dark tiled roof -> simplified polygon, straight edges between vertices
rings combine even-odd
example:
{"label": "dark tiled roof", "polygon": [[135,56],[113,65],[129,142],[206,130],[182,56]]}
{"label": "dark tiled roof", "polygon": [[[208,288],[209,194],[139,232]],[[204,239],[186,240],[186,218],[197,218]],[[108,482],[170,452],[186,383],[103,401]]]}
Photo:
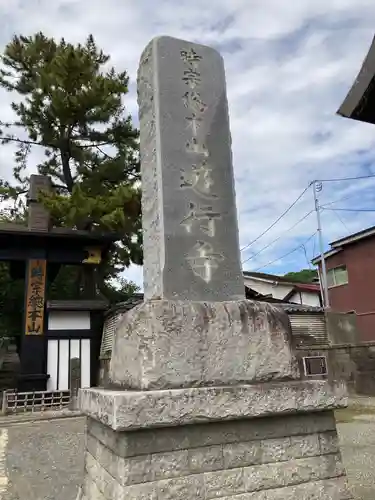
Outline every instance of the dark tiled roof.
{"label": "dark tiled roof", "polygon": [[341,116],[373,124],[375,123],[374,109],[373,105],[374,99],[374,84],[375,62],[375,38],[374,36],[369,50],[363,62],[360,70],[351,88],[337,112]]}
{"label": "dark tiled roof", "polygon": [[279,304],[276,306],[283,308],[286,312],[291,313],[296,312],[309,313],[323,313],[324,309],[320,307],[306,305],[302,304],[282,303],[283,304]]}
{"label": "dark tiled roof", "polygon": [[144,301],[144,297],[142,293],[137,293],[127,300],[123,302],[121,302],[113,306],[107,311],[106,316],[110,316],[116,312],[124,312],[124,313],[130,310],[140,304]]}
{"label": "dark tiled roof", "polygon": [[9,223],[0,223],[0,235],[22,236],[26,237],[35,236],[42,238],[54,239],[59,238],[66,238],[86,240],[90,242],[112,242],[121,239],[121,233],[79,230],[64,227],[52,228],[48,231],[43,231],[33,230],[21,224]]}
{"label": "dark tiled roof", "polygon": [[320,291],[320,287],[319,284],[311,283],[297,283],[293,288],[302,291],[308,291],[306,292],[313,291]]}
{"label": "dark tiled roof", "polygon": [[107,309],[109,304],[107,300],[97,299],[90,300],[53,300],[47,301],[47,309],[52,310],[63,310],[67,311],[72,310],[81,310],[85,311],[90,310],[103,310]]}

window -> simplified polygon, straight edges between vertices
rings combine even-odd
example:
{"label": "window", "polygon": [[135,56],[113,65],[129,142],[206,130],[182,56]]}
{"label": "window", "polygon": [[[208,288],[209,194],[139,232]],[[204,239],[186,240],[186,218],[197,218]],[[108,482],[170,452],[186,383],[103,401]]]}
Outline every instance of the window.
{"label": "window", "polygon": [[327,286],[330,287],[336,286],[343,285],[348,283],[348,274],[346,266],[341,266],[328,270],[327,273]]}

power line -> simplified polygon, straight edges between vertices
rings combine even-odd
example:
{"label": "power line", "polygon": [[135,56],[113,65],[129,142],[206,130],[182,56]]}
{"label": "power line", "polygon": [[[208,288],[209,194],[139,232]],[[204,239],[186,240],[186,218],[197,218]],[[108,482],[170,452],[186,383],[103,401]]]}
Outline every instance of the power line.
{"label": "power line", "polygon": [[342,208],[324,208],[324,210],[335,211],[340,211],[357,212],[375,212],[375,209],[360,209]]}
{"label": "power line", "polygon": [[252,255],[242,262],[242,265],[254,258],[260,254],[265,250],[281,239],[283,235],[287,233],[293,229],[315,211],[313,210],[312,210],[306,214],[293,225],[286,230],[278,237],[274,240],[263,247],[256,253]]}
{"label": "power line", "polygon": [[296,251],[300,249],[305,245],[316,235],[317,231],[315,231],[305,242],[299,245],[295,248],[287,253],[260,267],[253,272],[255,272],[259,271],[259,270],[269,266],[270,265],[288,256]]}
{"label": "power line", "polygon": [[339,215],[336,210],[332,209],[333,213],[334,213],[341,223],[345,228],[348,232],[348,233],[350,232],[349,229],[345,223]]}
{"label": "power line", "polygon": [[302,244],[302,249],[303,249],[307,264],[309,269],[311,269],[311,263],[308,258],[307,253],[307,252],[305,244]]}
{"label": "power line", "polygon": [[352,193],[351,195],[349,195],[342,197],[339,198],[334,201],[329,202],[324,204],[319,206],[323,209],[328,206],[330,206],[340,201],[343,201],[348,199],[352,197]]}
{"label": "power line", "polygon": [[316,182],[336,182],[354,180],[359,180],[363,179],[374,178],[375,177],[375,173],[370,175],[354,177],[337,178],[327,179],[316,179]]}
{"label": "power line", "polygon": [[241,248],[241,252],[248,248],[249,247],[257,241],[263,236],[279,222],[296,204],[303,196],[308,190],[310,188],[311,184],[311,182],[305,189],[297,198],[280,216],[263,232],[256,238],[249,243],[243,247]]}
{"label": "power line", "polygon": [[[292,209],[314,183],[335,182],[347,181],[360,180],[372,178],[375,178],[375,174],[371,174],[369,175],[353,177],[334,178],[328,179],[317,179],[309,183],[309,184],[291,205],[263,232],[253,240],[249,243],[243,247],[239,250],[242,252],[248,248],[256,242],[263,236],[269,232],[288,212]],[[336,202],[332,202],[325,205],[326,206],[332,204]],[[368,209],[363,211],[369,211]]]}

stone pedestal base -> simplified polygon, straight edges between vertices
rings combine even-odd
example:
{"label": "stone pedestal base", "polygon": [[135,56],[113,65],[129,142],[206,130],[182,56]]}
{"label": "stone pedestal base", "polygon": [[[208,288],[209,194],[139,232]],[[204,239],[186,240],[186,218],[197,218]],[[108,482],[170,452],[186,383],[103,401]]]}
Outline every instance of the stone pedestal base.
{"label": "stone pedestal base", "polygon": [[86,500],[163,500],[204,500],[208,499],[259,500],[345,500],[349,499],[345,476],[338,445],[333,411],[308,415],[276,417],[211,424],[203,424],[172,428],[116,433],[104,425],[89,418],[85,459],[85,475],[81,499]]}
{"label": "stone pedestal base", "polygon": [[345,389],[342,385],[333,386],[321,381],[306,382],[277,383],[250,386],[138,392],[90,389],[81,391],[81,405],[88,418],[84,483],[79,497],[83,500],[176,500],[207,500],[211,499],[236,500],[350,500],[338,445],[336,426],[332,409],[347,405]]}
{"label": "stone pedestal base", "polygon": [[152,300],[137,306],[121,318],[116,330],[109,371],[110,383],[118,388],[138,390],[150,390],[205,386],[220,386],[296,379],[300,377],[297,360],[291,348],[291,332],[288,317],[284,311],[270,304],[246,300],[225,302],[197,302],[162,300]]}

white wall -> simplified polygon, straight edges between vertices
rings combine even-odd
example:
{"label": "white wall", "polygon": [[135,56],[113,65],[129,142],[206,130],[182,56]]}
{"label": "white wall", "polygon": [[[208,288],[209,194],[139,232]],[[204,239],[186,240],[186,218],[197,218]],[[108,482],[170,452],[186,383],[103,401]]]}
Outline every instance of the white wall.
{"label": "white wall", "polygon": [[[292,295],[288,301],[288,302],[300,304],[317,307],[321,307],[321,305],[318,292],[296,292],[296,293]],[[302,302],[301,300],[302,297]]]}
{"label": "white wall", "polygon": [[283,299],[291,291],[293,287],[291,285],[278,282],[267,281],[251,277],[244,277],[245,286],[247,286],[250,288],[263,295],[272,295],[272,297],[278,299]]}
{"label": "white wall", "polygon": [[69,389],[70,382],[69,378],[70,360],[74,358],[79,358],[81,362],[81,388],[90,387],[90,349],[91,351],[90,339],[49,339],[47,351],[47,372],[50,376],[47,383],[47,391],[65,390]]}
{"label": "white wall", "polygon": [[90,323],[90,311],[50,311],[48,315],[48,330],[89,330],[91,326]]}
{"label": "white wall", "polygon": [[[81,387],[90,387],[90,354],[91,348],[90,339],[85,338],[57,339],[48,339],[47,358],[47,372],[50,376],[47,385],[47,390],[51,391],[60,390],[68,390],[70,383],[69,377],[70,360],[74,358],[80,358],[81,364]],[[56,332],[55,336],[58,336],[58,332],[74,330],[90,330],[91,324],[89,311],[49,311],[48,318],[48,330]]]}
{"label": "white wall", "polygon": [[[285,283],[268,281],[263,279],[248,277],[244,277],[244,285],[263,295],[270,295],[274,298],[283,300],[293,289],[292,285]],[[320,307],[319,292],[300,292],[302,293],[297,292],[287,301],[295,303],[307,305],[311,306]],[[300,301],[302,296],[302,302]]]}

